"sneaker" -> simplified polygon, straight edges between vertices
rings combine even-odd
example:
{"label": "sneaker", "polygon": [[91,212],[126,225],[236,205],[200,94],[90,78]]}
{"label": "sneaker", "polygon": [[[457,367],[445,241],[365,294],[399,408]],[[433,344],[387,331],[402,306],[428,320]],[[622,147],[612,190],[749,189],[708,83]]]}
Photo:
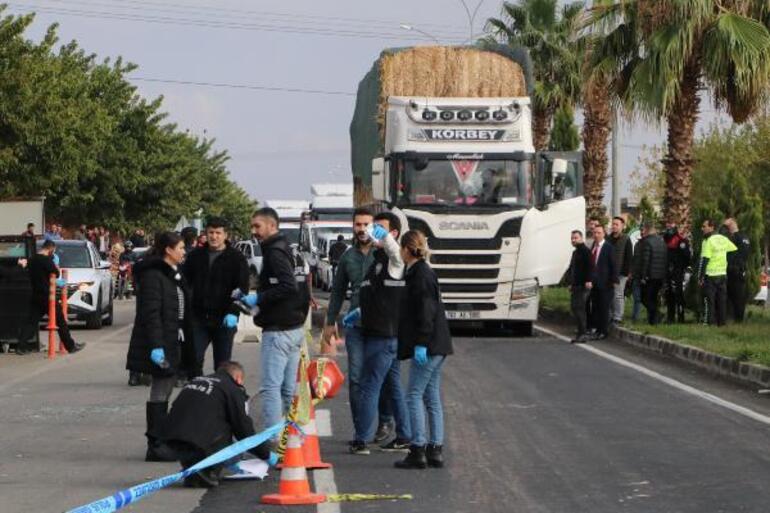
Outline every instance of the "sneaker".
{"label": "sneaker", "polygon": [[387,452],[405,452],[405,453],[409,451],[409,445],[410,441],[408,440],[396,438],[387,444],[380,445],[380,450]]}
{"label": "sneaker", "polygon": [[129,376],[128,385],[131,386],[137,386],[141,385],[140,377],[139,373],[131,372]]}
{"label": "sneaker", "polygon": [[85,341],[84,343],[75,343],[72,349],[67,351],[70,355],[71,354],[81,351],[86,345]]}
{"label": "sneaker", "polygon": [[359,442],[357,441],[351,444],[349,448],[349,452],[354,455],[370,455],[370,450],[365,442]]}
{"label": "sneaker", "polygon": [[374,438],[374,443],[378,443],[382,442],[387,439],[391,436],[394,430],[395,426],[395,422],[391,420],[386,422],[379,425]]}

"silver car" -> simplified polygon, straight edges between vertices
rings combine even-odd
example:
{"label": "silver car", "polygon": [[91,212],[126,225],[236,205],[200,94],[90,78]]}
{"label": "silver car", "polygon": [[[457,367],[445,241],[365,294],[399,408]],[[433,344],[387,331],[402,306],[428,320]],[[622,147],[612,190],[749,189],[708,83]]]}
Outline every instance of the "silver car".
{"label": "silver car", "polygon": [[259,244],[252,240],[244,240],[236,243],[235,248],[241,252],[245,257],[248,263],[250,278],[250,288],[256,288],[257,280],[262,268],[263,258]]}

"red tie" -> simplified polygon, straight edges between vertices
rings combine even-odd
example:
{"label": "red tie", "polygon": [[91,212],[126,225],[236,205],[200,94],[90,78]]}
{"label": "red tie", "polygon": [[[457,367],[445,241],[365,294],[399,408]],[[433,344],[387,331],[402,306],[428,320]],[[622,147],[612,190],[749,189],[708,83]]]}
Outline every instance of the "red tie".
{"label": "red tie", "polygon": [[598,264],[599,245],[598,244],[594,246],[592,253],[592,259],[594,267]]}

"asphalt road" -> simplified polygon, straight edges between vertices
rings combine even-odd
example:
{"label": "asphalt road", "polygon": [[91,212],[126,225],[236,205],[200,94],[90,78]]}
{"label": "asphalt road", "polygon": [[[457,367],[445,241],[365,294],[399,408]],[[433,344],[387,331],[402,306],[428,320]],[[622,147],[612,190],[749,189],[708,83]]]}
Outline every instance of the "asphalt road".
{"label": "asphalt road", "polygon": [[[456,354],[446,363],[444,382],[447,434],[447,469],[403,472],[392,467],[395,455],[380,453],[360,457],[346,454],[346,442],[352,435],[345,393],[321,406],[330,411],[332,435],[322,439],[323,458],[335,464],[333,471],[315,472],[312,479],[323,486],[335,485],[339,492],[413,494],[413,500],[344,503],[317,507],[293,507],[292,511],[351,512],[620,512],[765,512],[770,510],[770,427],[548,335],[525,339],[484,337],[459,334],[455,339]],[[77,330],[76,335],[90,343],[84,352],[49,362],[38,356],[0,356],[0,433],[0,494],[3,513],[60,511],[110,494],[121,488],[176,470],[175,465],[143,463],[144,403],[148,389],[126,387],[123,366],[132,306],[121,304],[114,327],[97,332]],[[259,505],[259,496],[277,490],[277,474],[262,482],[227,483],[206,493],[174,486],[130,507],[130,511],[176,513],[236,513],[290,509]],[[770,399],[664,361],[647,357],[611,343],[601,343],[601,349],[769,416]],[[256,390],[257,344],[238,344],[234,354],[248,368],[247,386],[252,393]]]}

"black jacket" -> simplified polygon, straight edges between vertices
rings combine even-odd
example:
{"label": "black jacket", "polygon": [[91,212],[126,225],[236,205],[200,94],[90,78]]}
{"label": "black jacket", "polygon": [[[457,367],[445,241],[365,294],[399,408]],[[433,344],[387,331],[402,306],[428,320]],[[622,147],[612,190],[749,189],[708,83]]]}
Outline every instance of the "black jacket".
{"label": "black jacket", "polygon": [[260,273],[258,286],[259,300],[259,313],[254,320],[257,325],[262,327],[264,331],[282,331],[299,328],[304,325],[309,310],[309,292],[303,275],[297,272],[298,263],[292,250],[286,238],[280,232],[260,243],[263,256],[263,265]]}
{"label": "black jacket", "polygon": [[[617,281],[618,277],[617,270],[615,264],[614,250],[611,242],[605,239],[598,256],[598,261],[595,265],[591,256],[591,269],[589,281],[592,283],[593,288],[600,289],[611,289]],[[596,240],[593,245],[597,245]]]}
{"label": "black jacket", "polygon": [[406,288],[400,303],[400,311],[398,329],[398,358],[402,360],[411,359],[414,354],[414,347],[418,345],[427,346],[429,356],[453,354],[451,335],[440,291],[438,280],[435,273],[424,260],[419,260],[406,270],[405,274]]}
{"label": "black jacket", "polygon": [[[188,334],[186,319],[179,320],[179,309],[180,305],[177,286],[183,290],[185,298],[185,314],[189,312],[189,296],[183,276],[158,257],[148,257],[134,265],[133,270],[137,285],[136,314],[128,351],[126,369],[133,371],[147,373],[157,376],[170,376],[175,374],[178,369],[186,367],[193,353],[192,339]],[[163,348],[170,368],[162,369],[150,360],[150,352],[156,348]],[[185,342],[180,343],[179,331],[182,327]]]}
{"label": "black jacket", "polygon": [[668,249],[666,244],[661,236],[657,234],[652,234],[641,239],[637,244],[636,250],[640,252],[640,257],[638,261],[638,268],[633,272],[638,279],[662,280],[666,279],[668,267],[667,265]]}
{"label": "black jacket", "polygon": [[220,327],[226,314],[238,314],[239,310],[233,305],[232,292],[236,289],[240,289],[244,294],[249,292],[249,273],[247,261],[241,252],[232,247],[228,243],[222,253],[214,261],[209,267],[209,250],[208,245],[192,250],[186,258],[183,268],[183,273],[191,289],[193,314],[198,321],[214,327]]}
{"label": "black jacket", "polygon": [[361,324],[362,332],[367,336],[387,338],[397,337],[399,333],[399,318],[405,284],[404,278],[397,278],[390,275],[389,270],[389,257],[383,248],[376,248],[373,254],[373,261],[361,283],[359,294],[359,305],[361,309]]}
{"label": "black jacket", "polygon": [[32,300],[39,309],[44,312],[48,311],[48,302],[50,286],[50,275],[53,274],[58,278],[60,275],[59,269],[54,265],[52,257],[40,254],[36,254],[28,260],[27,267],[30,279],[32,290]]}
{"label": "black jacket", "polygon": [[[185,385],[174,402],[170,411],[163,438],[167,441],[179,441],[188,443],[210,455],[231,444],[234,438],[240,440],[255,434],[253,423],[248,413],[248,397],[243,387],[237,384],[227,371],[221,370],[213,374],[195,378]],[[262,459],[269,459],[269,447],[266,442],[249,451]]]}
{"label": "black jacket", "polygon": [[667,259],[668,277],[677,280],[683,280],[686,269],[691,265],[692,254],[689,241],[686,237],[682,237],[677,231],[667,231],[664,235],[664,240],[667,246]]}
{"label": "black jacket", "polygon": [[739,231],[738,231],[733,234],[729,235],[730,239],[737,248],[737,251],[728,252],[727,255],[728,268],[727,270],[730,275],[743,275],[747,269],[747,265],[750,254],[750,240],[746,235]]}
{"label": "black jacket", "polygon": [[574,287],[585,287],[586,282],[590,281],[591,263],[591,252],[585,244],[581,242],[574,250],[571,259],[569,271],[570,271],[570,285]]}
{"label": "black jacket", "polygon": [[334,265],[338,264],[342,256],[348,248],[348,245],[344,242],[340,241],[336,241],[329,250],[329,259],[330,263]]}
{"label": "black jacket", "polygon": [[633,245],[627,234],[621,234],[620,236],[616,237],[610,234],[609,239],[613,246],[615,258],[615,263],[617,271],[620,276],[628,276],[631,271],[631,264],[633,253]]}

